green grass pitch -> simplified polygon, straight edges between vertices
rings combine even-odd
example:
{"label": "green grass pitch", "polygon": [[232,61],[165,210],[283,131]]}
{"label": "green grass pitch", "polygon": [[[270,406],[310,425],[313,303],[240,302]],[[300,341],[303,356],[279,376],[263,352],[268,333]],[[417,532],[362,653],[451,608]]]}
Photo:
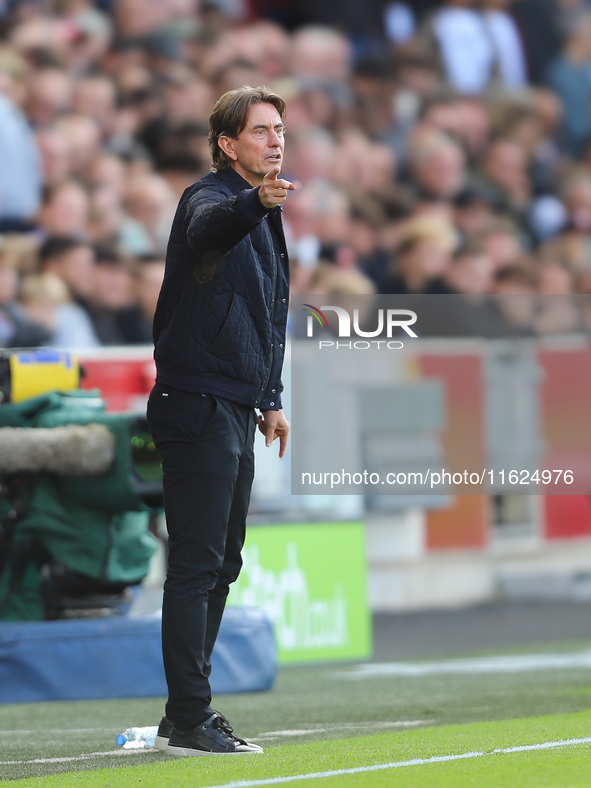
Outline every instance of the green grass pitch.
{"label": "green grass pitch", "polygon": [[[352,681],[349,676],[357,668],[348,664],[284,668],[272,693],[216,697],[216,704],[232,721],[239,734],[255,739],[265,747],[265,755],[177,759],[152,751],[124,753],[114,745],[115,735],[130,725],[156,724],[162,712],[162,699],[30,704],[0,706],[0,786],[54,788],[208,788],[212,786],[281,784],[317,788],[379,788],[383,786],[427,788],[574,788],[591,786],[591,741],[516,752],[494,751],[591,738],[591,670],[581,666],[525,672],[415,676],[374,676]],[[590,650],[591,643],[563,644],[564,652]],[[475,757],[424,763],[425,760],[476,752]],[[346,770],[364,769],[387,764],[390,768],[350,773]],[[538,652],[557,653],[558,646],[539,647]],[[303,775],[334,772],[338,774],[301,779]],[[392,765],[419,759],[419,763],[392,768]],[[299,775],[296,781],[275,781]]]}

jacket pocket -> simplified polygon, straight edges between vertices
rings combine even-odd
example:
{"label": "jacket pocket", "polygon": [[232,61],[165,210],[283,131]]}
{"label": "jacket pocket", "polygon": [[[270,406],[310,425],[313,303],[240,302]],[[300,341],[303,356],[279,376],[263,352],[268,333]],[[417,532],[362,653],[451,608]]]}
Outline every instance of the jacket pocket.
{"label": "jacket pocket", "polygon": [[216,350],[216,346],[220,347],[223,343],[224,332],[227,332],[231,323],[233,312],[235,311],[235,307],[237,295],[233,293],[228,312],[223,324],[221,328],[207,349],[210,352],[215,354]]}
{"label": "jacket pocket", "polygon": [[247,301],[237,292],[233,297],[225,320],[221,329],[207,350],[208,355],[217,360],[217,368],[220,373],[243,380],[243,382],[251,382],[261,376],[261,366],[264,362],[261,341]]}

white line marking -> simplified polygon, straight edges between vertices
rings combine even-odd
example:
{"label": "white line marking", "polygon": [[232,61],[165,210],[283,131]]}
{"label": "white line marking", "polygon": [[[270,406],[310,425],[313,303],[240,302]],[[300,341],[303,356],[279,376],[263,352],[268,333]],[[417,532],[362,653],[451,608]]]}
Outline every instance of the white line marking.
{"label": "white line marking", "polygon": [[356,723],[350,723],[339,725],[332,725],[312,727],[301,729],[292,729],[266,732],[262,733],[257,737],[249,737],[254,741],[284,737],[291,737],[302,736],[317,733],[340,731],[361,730],[410,727],[432,724],[434,720],[413,720],[411,721],[388,721]]}
{"label": "white line marking", "polygon": [[591,669],[591,651],[567,654],[542,654],[488,657],[468,659],[459,659],[436,662],[416,662],[368,663],[359,665],[347,671],[340,671],[336,675],[341,678],[353,680],[387,676],[419,677],[442,674],[459,674],[515,673],[539,670],[559,670],[573,668]]}
{"label": "white line marking", "polygon": [[22,729],[0,730],[0,737],[7,734],[22,735],[45,733],[74,734],[82,733],[101,732],[107,734],[120,730],[117,728],[106,729],[102,727],[100,728],[88,728],[66,729],[57,729],[53,728],[49,729],[36,729],[32,730]]}
{"label": "white line marking", "polygon": [[[500,749],[471,752],[454,755],[440,756],[424,759],[419,759],[323,772],[312,773],[250,781],[236,781],[221,785],[209,786],[206,788],[253,788],[260,786],[279,784],[316,778],[321,778],[393,769],[403,767],[455,761],[493,755],[545,750],[591,743],[591,737],[587,737]],[[116,750],[90,753],[75,756],[48,758],[39,758],[27,760],[0,761],[0,765],[19,765],[72,762],[107,756],[123,756],[150,753],[161,753],[153,748],[126,750],[122,748]]]}
{"label": "white line marking", "polygon": [[[256,738],[250,737],[254,741],[261,739],[304,735],[317,732],[323,732],[335,730],[346,730],[364,728],[368,726],[385,728],[396,727],[409,727],[427,724],[433,721],[418,721],[404,721],[355,724],[307,729],[276,731],[267,732]],[[160,751],[154,748],[128,749],[121,748],[116,750],[90,753],[77,756],[67,756],[51,758],[41,758],[25,760],[0,761],[0,765],[21,765],[37,763],[59,763],[72,762],[91,759],[96,757],[117,756],[140,753],[159,753]],[[88,732],[99,731],[105,733],[105,728],[91,728],[87,729],[51,729],[51,733],[78,732]],[[10,731],[0,731],[0,736],[6,733],[23,734],[39,733],[39,730],[12,730]]]}
{"label": "white line marking", "polygon": [[[317,727],[319,728],[296,729],[275,731],[265,732],[259,735],[258,739],[272,738],[302,736],[314,733],[328,732],[329,728],[325,727]],[[329,729],[333,730],[333,727]]]}
{"label": "white line marking", "polygon": [[261,786],[280,784],[310,779],[327,778],[337,776],[386,770],[404,767],[446,762],[483,757],[489,755],[509,754],[513,753],[552,749],[557,748],[591,743],[591,737],[586,738],[574,739],[501,749],[497,749],[487,752],[483,751],[471,752],[455,755],[440,756],[424,759],[419,759],[368,766],[289,776],[249,781],[238,781],[212,786],[206,788],[253,788]]}
{"label": "white line marking", "polygon": [[89,753],[76,756],[45,758],[39,758],[27,760],[0,761],[0,765],[21,765],[41,763],[59,763],[72,762],[91,759],[96,757],[115,756],[119,756],[143,753],[160,753],[160,751],[154,748],[136,749],[125,749],[121,748],[116,750]]}

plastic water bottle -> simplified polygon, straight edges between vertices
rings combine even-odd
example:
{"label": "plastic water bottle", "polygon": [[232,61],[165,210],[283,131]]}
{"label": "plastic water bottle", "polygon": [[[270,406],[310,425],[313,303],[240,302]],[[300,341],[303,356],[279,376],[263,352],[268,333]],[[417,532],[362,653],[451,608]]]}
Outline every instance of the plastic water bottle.
{"label": "plastic water bottle", "polygon": [[158,726],[150,726],[146,727],[131,727],[116,737],[116,743],[125,749],[136,749],[150,747],[154,747],[158,730]]}

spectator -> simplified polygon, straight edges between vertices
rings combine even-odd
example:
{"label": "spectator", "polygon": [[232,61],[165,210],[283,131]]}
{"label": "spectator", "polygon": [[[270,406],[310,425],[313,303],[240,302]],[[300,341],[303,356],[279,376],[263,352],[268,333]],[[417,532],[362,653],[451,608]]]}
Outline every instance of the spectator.
{"label": "spectator", "polygon": [[483,185],[472,184],[458,194],[453,203],[454,207],[453,217],[455,225],[464,238],[479,236],[495,223],[494,197]]}
{"label": "spectator", "polygon": [[436,12],[427,24],[425,32],[438,52],[441,59],[446,80],[458,92],[469,95],[480,94],[489,84],[493,75],[495,64],[495,50],[487,27],[482,17],[474,7],[474,0],[444,0],[442,8]]}
{"label": "spectator", "polygon": [[10,257],[3,252],[3,244],[0,248],[0,305],[4,305],[14,300],[18,291],[19,281],[19,274],[14,265],[14,261],[10,259]]}
{"label": "spectator", "polygon": [[431,292],[432,288],[439,290],[438,280],[446,274],[457,239],[452,226],[444,220],[433,217],[422,217],[411,220],[407,225],[404,240],[393,257],[390,268],[390,277],[384,285],[383,293],[409,294]]}
{"label": "spectator", "polygon": [[561,192],[562,200],[566,210],[568,219],[571,227],[583,234],[588,235],[591,230],[591,174],[584,171],[576,171],[564,180]]}
{"label": "spectator", "polygon": [[97,7],[93,0],[71,0],[62,4],[61,8],[65,21],[69,23],[74,32],[69,59],[70,66],[79,74],[87,73],[99,64],[107,52],[112,39],[113,29],[111,21],[106,14]]}
{"label": "spectator", "polygon": [[290,277],[291,292],[298,293],[306,293],[319,260],[321,244],[316,232],[317,201],[314,191],[307,186],[291,195],[293,198],[286,202],[284,209],[284,230],[291,264]]}
{"label": "spectator", "polygon": [[475,296],[481,296],[491,292],[493,272],[492,260],[486,254],[482,246],[474,242],[469,242],[459,248],[452,257],[450,266],[444,271],[441,292],[447,292]]}
{"label": "spectator", "polygon": [[[270,82],[287,99],[289,144],[283,173],[305,184],[288,202],[284,215],[295,291],[360,288],[384,291],[446,291],[486,311],[482,288],[517,289],[524,269],[544,291],[563,288],[571,273],[581,291],[591,291],[591,185],[591,88],[587,83],[591,33],[588,0],[459,0],[373,3],[336,12],[337,3],[273,5],[236,3],[199,4],[194,0],[143,5],[139,0],[97,4],[90,0],[7,5],[0,60],[0,230],[16,230],[29,247],[26,258],[11,264],[14,278],[32,272],[39,242],[64,234],[117,250],[115,260],[85,271],[97,304],[89,305],[89,291],[73,283],[67,270],[50,270],[68,284],[70,302],[59,307],[105,310],[109,331],[96,327],[104,342],[149,340],[149,308],[129,307],[130,271],[157,272],[158,266],[129,259],[146,254],[161,261],[175,205],[185,188],[208,170],[210,163],[205,124],[216,96],[237,84]],[[456,245],[471,249],[475,238],[483,253],[452,257]],[[122,336],[122,316],[134,316],[132,333]],[[498,283],[487,285],[485,258],[489,261]],[[524,261],[524,252],[534,249],[537,261]],[[3,177],[18,162],[20,174]],[[542,73],[548,75],[547,88],[539,87]],[[274,21],[290,18],[291,29]],[[12,149],[2,142],[10,132]],[[558,55],[566,31],[564,54]],[[513,20],[520,26],[522,47]]]}
{"label": "spectator", "polygon": [[445,201],[451,200],[458,195],[467,182],[467,174],[465,157],[459,145],[441,132],[426,128],[422,133],[416,135],[409,145],[408,158],[408,167],[410,176],[419,196],[429,199]]}
{"label": "spectator", "polygon": [[120,35],[125,38],[140,39],[164,27],[171,19],[174,6],[169,3],[151,3],[147,5],[141,0],[119,0],[114,4],[115,20]]}
{"label": "spectator", "polygon": [[425,122],[438,128],[448,134],[460,143],[472,163],[480,158],[485,151],[489,141],[490,123],[483,101],[478,97],[463,96],[448,90],[441,90],[432,95],[423,105],[422,118]]}
{"label": "spectator", "polygon": [[116,132],[116,101],[117,95],[115,83],[107,76],[99,74],[90,74],[79,79],[74,87],[72,107],[72,111],[80,116],[88,116],[94,119],[97,123],[102,141],[109,142]]}
{"label": "spectator", "polygon": [[[33,8],[31,14],[25,15],[21,22],[16,16],[8,37],[9,45],[34,68],[57,67],[67,67],[72,42],[71,28],[55,15],[43,14],[39,8]],[[23,4],[18,3],[17,7]]]}
{"label": "spectator", "polygon": [[295,76],[307,80],[318,81],[330,91],[334,98],[344,100],[348,95],[347,82],[349,75],[352,54],[351,47],[347,38],[331,28],[318,25],[311,25],[299,29],[293,36],[291,58],[291,70]]}
{"label": "spectator", "polygon": [[99,125],[95,119],[85,115],[67,114],[56,123],[56,128],[65,136],[70,152],[70,167],[73,174],[82,179],[88,169],[99,154],[101,142],[101,135]]}
{"label": "spectator", "polygon": [[562,102],[564,113],[561,134],[561,140],[565,150],[574,158],[581,155],[591,136],[591,82],[588,77],[591,66],[591,13],[583,13],[568,20],[566,42],[562,54],[550,65],[547,75],[547,83],[556,93]]}
{"label": "spectator", "polygon": [[492,264],[478,241],[469,240],[457,249],[440,279],[431,284],[430,292],[437,295],[446,294],[446,299],[434,298],[429,294],[422,297],[424,306],[422,310],[421,331],[423,336],[447,336],[500,338],[514,335],[514,330],[506,324],[495,302],[487,295],[491,292],[492,282]]}
{"label": "spectator", "polygon": [[165,262],[164,257],[154,256],[145,256],[140,258],[134,272],[134,291],[136,303],[121,313],[119,322],[124,344],[152,344],[152,325],[162,281],[164,276]]}
{"label": "spectator", "polygon": [[562,41],[560,30],[561,9],[559,0],[517,0],[512,3],[511,12],[516,21],[524,45],[530,78],[535,85],[544,84],[549,65],[559,53]]}
{"label": "spectator", "polygon": [[39,226],[47,236],[77,236],[81,238],[87,237],[89,228],[89,212],[90,208],[88,195],[81,183],[73,178],[50,186],[45,190],[43,203],[39,216]]}
{"label": "spectator", "polygon": [[58,328],[60,308],[68,303],[68,290],[64,282],[58,277],[50,273],[41,273],[25,275],[19,292],[18,304],[26,318],[47,330],[47,336],[44,340],[50,341]]}
{"label": "spectator", "polygon": [[94,243],[116,246],[120,244],[127,249],[124,232],[126,222],[121,200],[115,191],[103,185],[93,190],[90,199],[90,211],[88,225],[89,236]]}
{"label": "spectator", "polygon": [[307,184],[317,181],[328,182],[334,177],[335,169],[335,158],[337,154],[334,137],[330,132],[325,129],[316,127],[309,127],[304,131],[296,134],[286,154],[285,168],[293,178]]}
{"label": "spectator", "polygon": [[311,294],[362,295],[371,295],[375,293],[375,286],[371,280],[355,268],[343,269],[322,261],[315,271],[310,288]]}
{"label": "spectator", "polygon": [[591,230],[591,176],[587,171],[575,170],[562,181],[559,192],[565,212],[565,225],[560,233],[554,238],[543,245],[541,252],[544,259],[558,259],[564,261],[573,273],[582,274],[591,269],[591,246],[589,242],[589,234]]}
{"label": "spectator", "polygon": [[531,183],[532,194],[549,196],[555,189],[560,172],[561,160],[560,154],[551,136],[556,130],[552,125],[549,129],[542,107],[537,105],[546,103],[547,96],[542,90],[530,95],[527,102],[513,102],[502,108],[498,124],[499,134],[519,145],[522,149],[527,161],[527,175]]}
{"label": "spectator", "polygon": [[27,124],[26,119],[19,108],[8,96],[3,94],[0,88],[0,232],[25,229],[31,226],[40,204],[41,192],[41,161],[35,139]]}
{"label": "spectator", "polygon": [[35,135],[37,144],[41,157],[42,177],[45,187],[53,187],[58,183],[66,180],[71,176],[69,144],[64,135],[52,127],[38,129]]}
{"label": "spectator", "polygon": [[421,102],[427,99],[441,87],[441,77],[438,58],[424,51],[422,47],[417,47],[416,51],[411,50],[396,53],[393,64],[397,74],[398,88],[396,92],[396,116],[398,120],[412,124],[416,119]]}
{"label": "spectator", "polygon": [[486,187],[494,197],[499,208],[511,217],[516,224],[526,231],[528,227],[527,212],[532,198],[531,185],[528,174],[527,163],[527,158],[523,149],[517,142],[507,138],[498,138],[492,142],[485,155],[482,168],[482,177]]}
{"label": "spectator", "polygon": [[[403,154],[411,124],[414,119],[414,113],[411,109],[412,119],[410,123],[406,118],[404,106],[400,99],[400,94],[397,90],[393,64],[385,58],[368,57],[356,65],[352,80],[352,86],[354,93],[354,108],[356,121],[361,129],[372,139],[376,139],[388,144],[398,156]],[[407,102],[416,103],[417,96],[406,95]],[[404,110],[399,112],[401,102]]]}
{"label": "spectator", "polygon": [[485,252],[492,262],[494,276],[503,269],[518,265],[523,253],[523,249],[518,231],[514,224],[508,219],[497,219],[492,223],[479,235],[479,240]]}
{"label": "spectator", "polygon": [[50,126],[71,108],[73,86],[72,79],[65,70],[56,66],[47,66],[42,68],[30,71],[28,80],[25,107],[28,119],[34,127],[45,128]]}
{"label": "spectator", "polygon": [[315,233],[319,240],[322,255],[324,251],[348,242],[348,234],[351,215],[351,207],[349,199],[344,191],[327,183],[318,183],[309,189],[315,200],[316,209]]}
{"label": "spectator", "polygon": [[125,207],[128,215],[138,223],[144,233],[149,245],[142,253],[165,253],[169,231],[175,208],[174,198],[171,188],[162,177],[154,174],[147,174],[139,176],[131,181],[126,191]]}
{"label": "spectator", "polygon": [[246,62],[250,62],[255,65],[261,76],[262,84],[267,84],[288,74],[289,68],[292,42],[284,29],[279,24],[266,20],[258,20],[251,25],[243,29],[240,44],[240,53]]}
{"label": "spectator", "polygon": [[69,301],[58,308],[58,324],[50,342],[51,346],[78,348],[96,347],[100,344],[88,313],[88,301],[93,291],[95,270],[94,254],[91,245],[77,238],[68,236],[56,236],[46,239],[40,250],[40,264],[42,273],[50,273],[60,278],[68,288]]}
{"label": "spectator", "polygon": [[458,141],[461,139],[463,118],[460,107],[461,95],[456,91],[445,87],[431,94],[423,103],[419,116],[419,121],[435,128]]}
{"label": "spectator", "polygon": [[332,174],[333,180],[353,195],[357,196],[360,200],[369,195],[377,197],[391,192],[395,180],[396,170],[396,159],[391,149],[382,143],[373,143],[362,134],[357,131],[350,130],[341,134],[340,142],[336,147],[335,158],[339,165]]}
{"label": "spectator", "polygon": [[509,12],[513,0],[482,0],[484,20],[493,45],[496,59],[496,66],[501,81],[506,88],[513,90],[523,89],[527,84],[526,60],[524,50],[516,23]]}
{"label": "spectator", "polygon": [[161,155],[162,144],[167,135],[189,125],[197,126],[202,125],[207,129],[207,121],[210,109],[215,99],[211,86],[190,69],[176,71],[163,78],[162,112],[148,121],[140,135],[141,139],[153,156]]}
{"label": "spectator", "polygon": [[0,347],[33,347],[45,343],[51,334],[44,329],[42,324],[21,311],[16,301],[19,284],[19,273],[14,264],[14,260],[0,246]]}
{"label": "spectator", "polygon": [[111,153],[103,153],[92,160],[85,173],[85,178],[90,187],[105,187],[112,191],[119,200],[122,200],[125,193],[127,173],[126,166],[122,159],[116,155]]}
{"label": "spectator", "polygon": [[538,292],[543,296],[551,296],[555,295],[559,296],[572,295],[575,291],[575,276],[571,270],[562,262],[551,260],[546,260],[541,263],[538,273]]}
{"label": "spectator", "polygon": [[575,290],[575,278],[572,272],[564,265],[556,261],[548,260],[543,262],[538,272],[538,309],[534,323],[536,332],[542,334],[557,334],[573,332],[583,327],[581,321],[582,317],[573,298]]}
{"label": "spectator", "polygon": [[120,325],[120,318],[123,311],[130,308],[134,302],[134,284],[130,266],[120,253],[110,246],[97,244],[94,248],[95,262],[92,291],[85,302],[88,311],[92,322],[95,334],[102,345],[117,345],[127,343]]}
{"label": "spectator", "polygon": [[504,268],[496,272],[494,276],[493,292],[496,296],[495,301],[505,322],[519,333],[530,334],[534,331],[536,312],[536,298],[535,293],[536,285],[535,276],[524,267],[516,265]]}

